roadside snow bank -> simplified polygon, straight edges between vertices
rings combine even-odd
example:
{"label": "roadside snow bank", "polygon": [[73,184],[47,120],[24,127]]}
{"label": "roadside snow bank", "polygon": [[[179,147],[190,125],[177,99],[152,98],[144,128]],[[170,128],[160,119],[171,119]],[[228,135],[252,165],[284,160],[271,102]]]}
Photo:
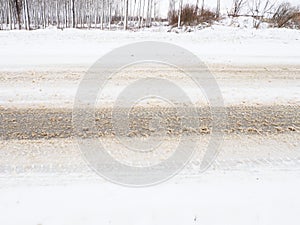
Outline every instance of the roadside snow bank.
{"label": "roadside snow bank", "polygon": [[172,33],[152,31],[151,29],[138,32],[87,30],[66,29],[64,30],[51,29],[31,31],[4,31],[0,32],[0,70],[36,70],[53,68],[58,69],[86,69],[90,66],[100,57],[111,50],[125,44],[141,41],[163,41],[173,43],[185,47],[199,57],[205,62],[209,64],[217,63],[228,64],[299,64],[300,60],[300,30],[278,29],[250,29],[230,27],[219,25],[215,25],[211,27],[191,33],[178,34]]}

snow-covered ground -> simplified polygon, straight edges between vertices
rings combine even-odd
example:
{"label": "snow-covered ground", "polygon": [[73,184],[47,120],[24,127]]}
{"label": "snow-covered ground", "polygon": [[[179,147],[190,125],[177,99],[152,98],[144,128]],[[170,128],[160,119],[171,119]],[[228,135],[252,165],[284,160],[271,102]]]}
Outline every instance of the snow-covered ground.
{"label": "snow-covered ground", "polygon": [[12,225],[20,224],[25,225],[40,224],[47,225],[120,224],[170,224],[175,225],[188,224],[223,224],[227,225],[252,224],[270,225],[277,224],[287,224],[295,225],[299,224],[299,185],[299,173],[291,173],[281,172],[262,174],[232,173],[213,173],[207,174],[196,180],[173,183],[167,183],[154,187],[139,189],[131,189],[102,183],[53,186],[21,186],[10,188],[0,189],[1,202],[0,206],[1,212],[0,220],[1,224]]}
{"label": "snow-covered ground", "polygon": [[164,41],[179,45],[189,50],[196,55],[203,61],[209,65],[214,64],[237,65],[295,65],[299,64],[300,58],[300,31],[288,29],[247,29],[222,26],[213,26],[213,27],[190,33],[178,34],[166,32],[167,28],[153,29],[137,32],[110,31],[90,30],[75,30],[71,29],[61,30],[53,29],[30,31],[2,31],[0,34],[0,70],[45,70],[50,68],[58,70],[65,69],[87,69],[99,58],[111,50],[123,45],[139,41]]}
{"label": "snow-covered ground", "polygon": [[[299,224],[300,178],[299,167],[299,129],[292,134],[252,135],[234,134],[226,137],[219,156],[210,169],[202,174],[197,173],[199,164],[195,163],[180,174],[167,182],[160,185],[141,189],[128,188],[109,183],[88,170],[80,156],[80,152],[74,145],[74,140],[68,139],[34,140],[0,140],[0,224],[10,225],[111,224],[203,224]],[[0,110],[7,108],[31,108],[72,107],[77,87],[86,70],[98,59],[109,51],[125,44],[149,40],[170,42],[186,48],[199,57],[208,67],[214,75],[222,92],[226,105],[267,105],[300,106],[300,31],[287,29],[263,29],[257,30],[216,25],[210,28],[190,33],[167,33],[165,27],[135,32],[66,29],[62,30],[51,29],[32,31],[0,31]],[[112,103],[119,90],[136,76],[133,74],[117,79],[107,86],[107,90],[102,99],[106,104]],[[180,75],[166,73],[161,76],[181,84],[197,104],[201,104],[202,99],[196,89],[188,85],[188,79],[182,79]],[[46,169],[53,168],[45,173],[39,173]],[[294,121],[296,126],[300,121]]]}

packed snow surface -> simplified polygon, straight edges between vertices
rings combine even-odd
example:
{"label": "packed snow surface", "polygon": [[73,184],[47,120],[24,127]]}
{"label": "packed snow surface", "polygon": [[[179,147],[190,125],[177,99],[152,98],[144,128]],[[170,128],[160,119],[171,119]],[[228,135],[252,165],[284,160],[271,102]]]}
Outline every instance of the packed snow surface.
{"label": "packed snow surface", "polygon": [[[11,225],[59,225],[114,224],[240,224],[299,224],[300,199],[299,146],[299,126],[289,133],[269,135],[236,135],[228,136],[213,167],[202,174],[197,173],[197,164],[192,164],[191,173],[184,173],[161,185],[145,188],[135,189],[115,185],[97,176],[87,167],[72,139],[30,140],[0,140],[1,157],[0,190],[0,224]],[[147,29],[138,32],[126,31],[77,30],[73,29],[58,30],[54,28],[34,31],[0,31],[0,109],[11,108],[72,108],[77,86],[88,68],[98,59],[113,49],[123,45],[140,41],[163,41],[179,45],[189,50],[200,58],[209,68],[217,80],[226,105],[270,105],[299,106],[300,97],[300,31],[287,29],[246,29],[245,26],[233,27],[215,25],[209,28],[189,33],[168,33],[166,27]],[[130,78],[122,76],[109,83],[99,100],[108,105],[112,103],[119,92],[137,75],[131,74]],[[182,85],[196,104],[202,104],[201,93],[179,74],[166,74],[161,77],[173,80]],[[38,173],[46,168],[53,169],[48,173]],[[77,173],[83,168],[87,169],[86,173]],[[300,121],[294,121],[294,126]]]}

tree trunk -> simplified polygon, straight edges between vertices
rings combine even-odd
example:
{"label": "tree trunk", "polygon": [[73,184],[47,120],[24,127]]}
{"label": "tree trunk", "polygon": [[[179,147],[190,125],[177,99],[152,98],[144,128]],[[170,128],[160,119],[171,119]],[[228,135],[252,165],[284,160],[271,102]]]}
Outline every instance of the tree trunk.
{"label": "tree trunk", "polygon": [[75,0],[71,0],[72,2],[72,28],[75,28],[76,27],[75,12]]}
{"label": "tree trunk", "polygon": [[18,1],[20,0],[14,0],[15,2],[15,4],[17,16],[18,29],[21,30],[21,5],[20,7],[21,3]]}
{"label": "tree trunk", "polygon": [[141,27],[145,26],[144,25],[144,20],[145,10],[146,0],[143,0],[143,6],[142,10],[141,23]]}
{"label": "tree trunk", "polygon": [[12,16],[11,13],[12,15],[11,10],[11,4],[10,0],[8,0],[8,21],[10,29],[11,31],[12,29]]}
{"label": "tree trunk", "polygon": [[29,9],[27,0],[24,0],[24,11],[26,22],[26,29],[30,30],[31,29],[30,26],[30,20]]}
{"label": "tree trunk", "polygon": [[104,0],[102,0],[102,4],[101,19],[101,30],[105,29],[104,28],[104,15],[105,11],[104,13],[105,7]]}
{"label": "tree trunk", "polygon": [[29,28],[27,28],[26,13],[25,4],[22,4],[22,13],[24,26],[26,30]]}
{"label": "tree trunk", "polygon": [[137,4],[137,0],[134,0],[134,2],[131,16],[134,17],[134,21],[136,21],[136,17],[134,16],[136,16]]}
{"label": "tree trunk", "polygon": [[195,14],[198,15],[199,4],[199,0],[197,0],[196,3],[195,10]]}
{"label": "tree trunk", "polygon": [[58,1],[60,0],[56,0],[56,19],[57,27],[58,29],[60,25],[59,16],[59,8]]}
{"label": "tree trunk", "polygon": [[125,0],[125,4],[124,15],[124,30],[127,30],[128,26],[128,0]]}
{"label": "tree trunk", "polygon": [[153,4],[153,0],[150,0],[150,4],[149,15],[149,19],[148,23],[149,21],[148,27],[151,27],[152,23],[152,14]]}
{"label": "tree trunk", "polygon": [[112,16],[112,3],[109,1],[111,0],[109,0],[108,5],[109,3],[109,23],[108,21],[109,30],[111,30]]}
{"label": "tree trunk", "polygon": [[220,15],[220,0],[217,0],[217,8],[216,15],[218,19]]}
{"label": "tree trunk", "polygon": [[43,28],[46,28],[46,13],[45,0],[43,0],[42,15],[43,24]]}
{"label": "tree trunk", "polygon": [[65,2],[65,28],[69,27],[68,26],[68,9],[67,2]]}
{"label": "tree trunk", "polygon": [[137,9],[138,23],[138,28],[142,27],[141,26],[141,10],[142,6],[141,8],[142,4],[142,0],[139,0],[138,9]]}
{"label": "tree trunk", "polygon": [[151,17],[151,14],[152,0],[148,0],[147,13],[146,22],[146,26],[149,27],[150,27],[151,18],[150,20]]}
{"label": "tree trunk", "polygon": [[181,26],[181,20],[182,8],[183,0],[180,0],[179,3],[178,19],[178,28],[182,27]]}

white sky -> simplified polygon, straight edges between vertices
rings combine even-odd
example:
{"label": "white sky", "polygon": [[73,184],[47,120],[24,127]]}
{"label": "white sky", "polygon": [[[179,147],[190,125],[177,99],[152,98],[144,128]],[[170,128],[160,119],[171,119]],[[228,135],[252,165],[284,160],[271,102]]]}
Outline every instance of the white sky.
{"label": "white sky", "polygon": [[[169,0],[161,0],[159,1],[160,7],[160,15],[163,17],[167,17],[168,8],[169,4]],[[233,0],[221,0],[221,10],[222,12],[226,12],[231,8]],[[205,5],[210,8],[216,8],[216,6],[217,0],[205,0]],[[277,2],[290,2],[295,5],[300,5],[300,0],[277,0]],[[183,0],[183,2],[184,4],[189,3],[196,3],[196,0]],[[202,0],[199,0],[199,4],[202,4]],[[178,2],[178,0],[174,0],[177,2]]]}

